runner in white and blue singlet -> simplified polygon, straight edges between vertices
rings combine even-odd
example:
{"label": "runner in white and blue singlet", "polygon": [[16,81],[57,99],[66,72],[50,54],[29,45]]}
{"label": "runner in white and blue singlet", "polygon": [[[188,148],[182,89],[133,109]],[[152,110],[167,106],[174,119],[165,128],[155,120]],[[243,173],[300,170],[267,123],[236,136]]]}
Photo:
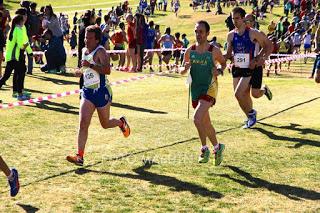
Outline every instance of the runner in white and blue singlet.
{"label": "runner in white and blue singlet", "polygon": [[83,55],[81,64],[82,66],[82,70],[77,70],[75,75],[79,76],[83,75],[84,82],[82,99],[81,100],[79,113],[80,119],[77,138],[78,146],[78,151],[76,155],[72,156],[67,156],[67,161],[82,166],[84,162],[83,158],[88,135],[88,129],[94,112],[97,110],[100,123],[104,129],[110,128],[119,127],[126,138],[130,135],[130,129],[125,117],[123,115],[120,119],[110,118],[110,109],[112,97],[111,94],[111,90],[106,83],[106,75],[110,75],[110,58],[104,47],[100,46],[102,31],[98,26],[92,25],[86,28],[85,37],[85,44],[86,46],[83,50]]}

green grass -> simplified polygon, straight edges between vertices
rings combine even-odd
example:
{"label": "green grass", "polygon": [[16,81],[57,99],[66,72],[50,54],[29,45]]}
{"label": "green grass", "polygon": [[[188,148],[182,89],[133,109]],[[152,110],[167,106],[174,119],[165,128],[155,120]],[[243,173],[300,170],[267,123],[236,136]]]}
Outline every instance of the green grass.
{"label": "green grass", "polygon": [[[241,111],[233,95],[231,75],[227,73],[219,79],[219,92],[217,104],[210,111],[212,122],[216,129],[218,140],[226,145],[225,156],[221,166],[214,167],[212,157],[208,164],[198,165],[197,160],[200,144],[196,130],[191,119],[187,119],[187,90],[184,77],[173,74],[166,76],[157,76],[133,83],[129,83],[113,87],[114,105],[111,110],[111,115],[115,117],[126,115],[132,128],[132,135],[125,140],[119,129],[103,130],[100,126],[97,115],[92,118],[86,150],[85,165],[82,169],[66,162],[65,157],[75,152],[78,121],[79,97],[76,95],[44,102],[34,105],[19,107],[0,111],[0,142],[1,155],[11,166],[15,166],[20,172],[21,191],[16,198],[9,198],[5,177],[0,178],[0,212],[83,212],[165,212],[169,211],[190,212],[320,212],[319,164],[320,130],[320,105],[319,85],[305,78],[312,64],[293,63],[293,72],[282,72],[280,77],[272,76],[263,80],[274,92],[274,99],[270,102],[264,97],[253,101],[258,113],[259,122],[254,129],[244,130],[240,128],[245,117]],[[33,97],[77,89],[78,78],[71,76],[45,74],[36,69],[34,75],[26,77],[25,87],[33,92]],[[189,7],[185,6],[185,11],[182,15],[190,13],[191,17],[173,23],[174,16],[169,13],[165,16],[154,18],[162,22],[163,26],[171,24],[174,30],[186,31],[192,41],[194,21],[206,17],[207,13],[199,12],[194,14]],[[218,36],[224,40],[226,32],[224,24],[225,15],[220,19],[208,17],[214,33],[219,32]],[[8,86],[1,90],[1,99],[6,103],[13,102],[9,79]],[[134,74],[114,72],[109,77],[111,82],[143,74]],[[75,67],[75,58],[68,58],[68,66]],[[64,1],[55,1],[56,5],[63,5]],[[75,0],[69,4],[78,4]],[[281,12],[279,7],[276,11]]]}

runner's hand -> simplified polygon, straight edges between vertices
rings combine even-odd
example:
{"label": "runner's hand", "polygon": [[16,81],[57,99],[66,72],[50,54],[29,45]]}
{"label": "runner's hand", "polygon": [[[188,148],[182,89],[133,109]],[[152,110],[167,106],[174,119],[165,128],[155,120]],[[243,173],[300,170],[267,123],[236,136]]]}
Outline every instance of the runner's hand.
{"label": "runner's hand", "polygon": [[249,65],[249,69],[253,70],[253,68],[254,70],[257,65],[257,63],[255,59],[253,60],[251,60]]}
{"label": "runner's hand", "polygon": [[255,60],[256,62],[256,66],[263,66],[265,64],[265,60],[261,58]]}
{"label": "runner's hand", "polygon": [[83,74],[81,70],[80,69],[76,69],[75,74],[76,77],[79,77]]}
{"label": "runner's hand", "polygon": [[184,67],[179,67],[178,72],[179,70],[179,73],[183,75],[184,74],[189,70],[191,66],[190,62],[185,62],[184,65]]}

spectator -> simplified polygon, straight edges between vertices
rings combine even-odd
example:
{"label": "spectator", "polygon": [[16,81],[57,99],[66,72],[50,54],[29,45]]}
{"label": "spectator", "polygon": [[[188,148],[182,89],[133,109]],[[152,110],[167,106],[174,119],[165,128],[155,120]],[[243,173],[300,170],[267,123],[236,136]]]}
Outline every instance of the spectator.
{"label": "spectator", "polygon": [[[186,34],[182,34],[183,49],[184,47],[185,49],[188,48],[189,42],[189,41],[186,36]],[[181,57],[180,60],[181,65],[182,64],[184,59],[184,55],[185,51],[182,51]]]}
{"label": "spectator", "polygon": [[276,29],[276,38],[279,39],[280,39],[283,34],[284,31],[283,26],[283,22],[282,24],[283,20],[284,16],[283,18],[282,16],[277,24]]}
{"label": "spectator", "polygon": [[72,56],[75,57],[77,56],[75,48],[76,48],[77,44],[77,40],[76,29],[73,29],[71,33],[70,44],[71,49],[72,53]]}
{"label": "spectator", "polygon": [[[2,68],[1,64],[2,66],[3,54],[3,50],[5,46],[5,42],[6,44],[4,34],[2,30],[0,30],[0,79],[2,76]],[[3,14],[1,11],[0,13],[0,22],[1,22],[3,18]]]}
{"label": "spectator", "polygon": [[61,39],[62,43],[63,41],[63,33],[60,27],[59,21],[57,17],[53,12],[52,6],[51,5],[47,5],[46,7],[45,5],[45,14],[44,19],[42,23],[43,28],[45,29],[49,29],[52,33],[53,36]]}
{"label": "spectator", "polygon": [[77,16],[78,14],[76,11],[73,18],[73,26],[76,32],[77,32],[77,28],[78,18]]}
{"label": "spectator", "polygon": [[156,0],[150,0],[150,3],[151,15],[154,15],[154,11],[156,6]]}
{"label": "spectator", "polygon": [[28,17],[30,25],[30,37],[35,36],[39,36],[41,23],[40,21],[39,14],[40,16],[39,12],[36,11],[37,3],[32,2],[30,5],[30,9],[31,9],[29,17]]}
{"label": "spectator", "polygon": [[[180,39],[180,33],[178,32],[176,33],[175,34],[175,43],[174,47],[175,49],[178,48],[183,48],[183,43]],[[178,68],[177,70],[179,63],[179,62],[181,55],[181,50],[175,50],[173,54],[173,56],[175,59],[176,68],[176,72],[178,72]]]}
{"label": "spectator", "polygon": [[231,31],[235,28],[235,27],[233,23],[231,14],[230,14],[225,21],[226,25],[230,32]]}
{"label": "spectator", "polygon": [[167,11],[167,8],[168,0],[163,0],[163,6],[164,4],[163,11]]}
{"label": "spectator", "polygon": [[[128,42],[126,37],[125,26],[125,25],[122,21],[119,25],[120,29],[120,31],[116,32],[111,36],[111,40],[114,46],[114,50],[125,50],[125,42]],[[125,60],[125,53],[121,52],[120,54],[119,52],[120,57],[119,64],[119,69],[123,69],[124,68]]]}
{"label": "spectator", "polygon": [[28,100],[30,93],[26,94],[24,91],[24,82],[26,70],[25,59],[24,51],[26,50],[28,54],[32,54],[32,50],[29,45],[27,33],[26,29],[25,24],[27,18],[27,14],[25,9],[21,8],[16,11],[17,15],[13,18],[12,23],[12,27],[8,36],[7,43],[5,59],[7,63],[4,75],[3,76],[0,81],[0,89],[10,77],[13,70],[14,70],[13,83],[13,97],[16,97],[19,101]]}
{"label": "spectator", "polygon": [[148,27],[145,21],[145,20],[144,16],[140,14],[136,14],[135,17],[135,27],[136,33],[137,51],[137,71],[140,72],[142,71],[143,60],[144,56],[144,50],[145,48],[144,43],[145,43],[148,30]]}
{"label": "spectator", "polygon": [[[126,19],[126,20],[128,24],[127,33],[128,42],[127,59],[127,65],[125,69],[125,71],[135,72],[137,68],[137,57],[136,59],[137,49],[136,32],[135,25],[134,21],[135,21],[132,15],[133,14],[127,14]],[[132,66],[130,70],[129,71],[130,61],[132,61]]]}
{"label": "spectator", "polygon": [[[21,1],[20,4],[20,6],[26,10],[27,14],[27,20],[25,24],[27,31],[28,39],[30,43],[31,41],[32,34],[31,30],[33,26],[32,26],[33,24],[37,25],[37,23],[34,23],[32,22],[33,20],[31,16],[30,5],[31,7],[31,2],[29,1]],[[28,65],[27,72],[28,74],[32,74],[33,66],[33,57],[29,55],[27,56],[28,60]],[[36,25],[35,27],[37,27]],[[34,5],[33,6],[34,8]]]}
{"label": "spectator", "polygon": [[56,73],[61,72],[59,73],[64,73],[66,72],[65,68],[66,58],[66,53],[62,42],[60,38],[53,36],[53,32],[49,29],[46,29],[43,34],[42,37],[44,40],[48,40],[48,44],[46,45],[44,53],[46,58],[47,64],[41,67],[41,71],[47,71],[50,73]]}
{"label": "spectator", "polygon": [[101,45],[105,47],[107,49],[109,49],[109,41],[110,35],[109,37],[110,28],[110,24],[109,26],[110,20],[110,15],[108,14],[104,16],[104,22],[106,23],[102,24],[101,25],[100,27],[102,31],[102,36]]}
{"label": "spectator", "polygon": [[[156,30],[154,28],[154,22],[152,21],[150,21],[148,27],[147,38],[146,36],[145,45],[146,49],[153,49],[154,47],[155,40],[156,36]],[[150,72],[154,72],[154,71],[151,65],[152,65],[152,61],[154,53],[153,51],[148,51],[145,57],[144,58],[144,64],[148,62],[149,62],[150,68]]]}

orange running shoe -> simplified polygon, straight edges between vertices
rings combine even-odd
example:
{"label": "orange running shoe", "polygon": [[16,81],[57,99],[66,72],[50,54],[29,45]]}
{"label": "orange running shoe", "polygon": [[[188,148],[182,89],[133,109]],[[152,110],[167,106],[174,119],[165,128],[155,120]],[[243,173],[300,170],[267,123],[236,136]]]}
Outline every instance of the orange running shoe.
{"label": "orange running shoe", "polygon": [[82,166],[83,166],[84,161],[83,157],[79,157],[81,156],[77,154],[76,156],[67,156],[66,159],[68,161],[75,164],[75,165]]}
{"label": "orange running shoe", "polygon": [[123,124],[120,128],[124,136],[124,137],[128,137],[130,134],[130,128],[128,123],[125,117],[123,116],[119,119],[121,120]]}

